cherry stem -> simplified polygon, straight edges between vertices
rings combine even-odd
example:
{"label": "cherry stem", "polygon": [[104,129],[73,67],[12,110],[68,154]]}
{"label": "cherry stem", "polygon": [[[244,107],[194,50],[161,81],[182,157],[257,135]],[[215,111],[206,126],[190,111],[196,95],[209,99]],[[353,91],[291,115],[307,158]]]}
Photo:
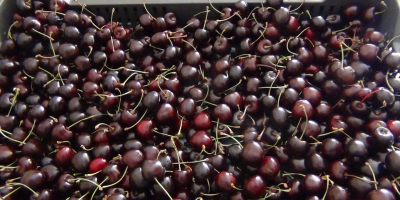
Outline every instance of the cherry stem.
{"label": "cherry stem", "polygon": [[387,85],[391,92],[394,93],[394,89],[393,88],[389,82],[388,78],[389,74],[390,69],[389,71],[388,69],[385,77],[385,78]]}
{"label": "cherry stem", "polygon": [[96,129],[97,129],[101,126],[105,126],[111,129],[111,130],[115,130],[113,129],[115,128],[105,123],[100,123],[96,125],[95,128]]}
{"label": "cherry stem", "polygon": [[85,7],[88,5],[84,4],[83,5],[77,0],[74,1],[79,4],[81,6],[89,13],[95,17],[97,16]]}
{"label": "cherry stem", "polygon": [[325,191],[324,195],[321,200],[325,200],[329,187],[329,181],[330,183],[329,175],[324,176],[326,177],[327,181],[326,187],[326,191]]}
{"label": "cherry stem", "polygon": [[206,162],[210,159],[206,158],[205,159],[196,161],[181,162],[175,163],[171,163],[176,165],[179,164],[177,165],[184,164],[193,164],[197,163]]}
{"label": "cherry stem", "polygon": [[11,136],[13,133],[9,132],[5,130],[1,129],[1,128],[0,126],[0,131],[2,131],[6,134],[7,134]]}
{"label": "cherry stem", "polygon": [[266,29],[267,27],[268,26],[264,27],[262,26],[261,23],[258,22],[256,17],[255,14],[256,13],[252,13],[253,20],[263,28]]}
{"label": "cherry stem", "polygon": [[259,89],[276,89],[287,88],[288,86],[289,85],[285,85],[283,86],[279,86],[271,87],[273,86],[269,87],[271,86],[265,87],[259,87]]}
{"label": "cherry stem", "polygon": [[261,140],[264,133],[267,127],[264,125],[264,127],[260,134],[257,136],[257,140]]}
{"label": "cherry stem", "polygon": [[213,106],[217,106],[217,105],[204,100],[200,100],[203,102],[201,103],[205,103]]}
{"label": "cherry stem", "polygon": [[358,52],[354,50],[346,44],[343,42],[340,43],[346,47],[347,47],[347,48],[343,50],[347,50],[345,51],[349,50],[355,53],[359,53]]}
{"label": "cherry stem", "polygon": [[[94,190],[90,200],[92,200],[94,198],[95,194],[99,188],[97,186],[95,190]],[[110,178],[106,177],[99,185],[101,186],[103,184]]]}
{"label": "cherry stem", "polygon": [[233,58],[232,60],[234,60],[238,58],[240,59],[245,58],[249,58],[253,55],[249,54],[242,54],[240,55],[239,55]]}
{"label": "cherry stem", "polygon": [[90,191],[87,192],[78,199],[79,200],[83,200],[89,193],[90,195]]}
{"label": "cherry stem", "polygon": [[[115,8],[112,8],[111,14],[110,27],[111,29],[113,25],[113,17],[115,10]],[[147,9],[146,10],[147,12]]]}
{"label": "cherry stem", "polygon": [[[270,63],[270,64],[276,67],[277,68],[284,68],[285,70],[286,66],[282,66],[274,63],[271,61],[270,60],[269,58],[266,59],[271,62]],[[278,60],[278,64],[280,61],[281,60]]]}
{"label": "cherry stem", "polygon": [[357,176],[345,173],[345,175],[344,173],[345,177],[351,177],[356,178],[365,182],[375,184],[379,184],[375,181],[372,181],[361,178]]}
{"label": "cherry stem", "polygon": [[305,115],[306,120],[305,123],[306,123],[304,128],[302,134],[299,139],[301,140],[304,135],[305,132],[308,124],[308,116],[306,111],[304,105],[300,105],[300,106],[302,109]]}
{"label": "cherry stem", "polygon": [[[299,33],[296,37],[297,38],[301,36],[306,30],[310,29],[310,27],[308,27],[306,28]],[[306,36],[306,38],[307,38],[307,37]]]}
{"label": "cherry stem", "polygon": [[193,22],[191,22],[189,23],[180,29],[174,32],[170,32],[169,34],[171,35],[179,32],[182,31],[189,26],[193,24]]}
{"label": "cherry stem", "polygon": [[78,121],[67,127],[69,129],[78,124],[81,123],[81,122],[95,117],[107,115],[108,114],[96,114],[98,115],[93,115],[82,119]]}
{"label": "cherry stem", "polygon": [[169,37],[167,37],[171,39],[182,38],[186,38],[187,36],[188,35],[184,35],[180,36]]}
{"label": "cherry stem", "polygon": [[[85,174],[85,177],[92,176],[93,176],[102,172],[102,170],[100,170],[96,172],[91,174]],[[101,183],[100,185],[102,185]]]}
{"label": "cherry stem", "polygon": [[[281,71],[279,70],[278,70],[276,75],[270,86],[272,87],[273,83],[274,84],[276,80],[279,76]],[[270,88],[268,94],[268,96],[270,96],[271,90],[273,88]]]}
{"label": "cherry stem", "polygon": [[44,58],[48,59],[60,57],[60,55],[48,56],[43,56],[40,54],[39,54],[34,57],[36,58],[40,58],[38,57],[43,58]]}
{"label": "cherry stem", "polygon": [[284,173],[283,176],[287,176],[296,175],[305,177],[305,175],[304,174],[296,173]]}
{"label": "cherry stem", "polygon": [[33,130],[35,126],[37,120],[35,119],[34,119],[31,129],[28,134],[26,138],[25,136],[25,138],[19,146],[23,146],[21,145],[26,142],[26,140],[31,136],[29,135],[33,134]]}
{"label": "cherry stem", "polygon": [[297,10],[300,9],[303,4],[304,4],[305,0],[303,0],[300,5],[296,8],[290,11],[290,13],[292,13]]}
{"label": "cherry stem", "polygon": [[265,187],[270,190],[274,190],[282,192],[290,192],[291,190],[291,188],[287,189],[282,189],[274,187]]}
{"label": "cherry stem", "polygon": [[20,90],[19,88],[14,88],[15,94],[12,101],[11,106],[7,115],[7,117],[10,115],[11,111],[15,104],[17,99],[18,94],[19,96]]}
{"label": "cherry stem", "polygon": [[392,185],[396,191],[399,196],[400,194],[400,192],[397,187],[396,183],[392,182]]}
{"label": "cherry stem", "polygon": [[[243,135],[234,135],[230,137],[219,137],[218,136],[218,140],[223,139],[231,139],[231,137],[241,138],[245,138],[244,137]],[[213,137],[214,142],[216,139],[217,141],[217,138],[215,138]]]}
{"label": "cherry stem", "polygon": [[400,35],[393,37],[387,44],[384,49],[387,49],[390,44],[397,38],[400,37]]}
{"label": "cherry stem", "polygon": [[8,179],[6,182],[6,183],[10,183],[16,180],[20,180],[21,178],[22,177],[18,177],[13,179]]}
{"label": "cherry stem", "polygon": [[144,117],[146,114],[148,110],[146,109],[144,113],[141,117],[135,124],[130,127],[124,128],[125,131],[129,130],[133,128],[139,123],[140,123],[140,122]]}
{"label": "cherry stem", "polygon": [[91,180],[83,178],[76,178],[74,179],[68,179],[67,182],[77,182],[84,181],[89,182],[98,187],[98,188],[101,192],[103,189],[104,188],[95,182]]}
{"label": "cherry stem", "polygon": [[241,78],[238,82],[238,83],[231,87],[220,93],[220,94],[224,94],[229,91],[233,89],[234,89],[241,84],[242,80]]}
{"label": "cherry stem", "polygon": [[81,148],[85,151],[89,151],[93,150],[94,147],[93,147],[89,149],[87,149],[84,145],[80,145]]}
{"label": "cherry stem", "polygon": [[103,30],[103,29],[98,27],[91,19],[90,22],[97,30]]}
{"label": "cherry stem", "polygon": [[48,38],[52,41],[54,41],[54,39],[47,35],[43,33],[36,30],[37,29],[32,29],[33,31],[43,36]]}
{"label": "cherry stem", "polygon": [[160,132],[156,130],[152,130],[152,132],[162,135],[169,137],[174,137],[174,136]]}
{"label": "cherry stem", "polygon": [[281,139],[281,136],[278,135],[276,141],[273,145],[267,145],[270,146],[268,149],[274,148],[278,143]]}
{"label": "cherry stem", "polygon": [[212,194],[206,194],[202,192],[200,192],[200,195],[205,196],[211,196],[209,197],[213,196],[217,196],[221,194],[220,193]]}
{"label": "cherry stem", "polygon": [[237,187],[232,183],[231,182],[230,186],[235,189],[239,191],[241,191],[243,190]]}
{"label": "cherry stem", "polygon": [[251,11],[247,17],[244,19],[249,19],[250,17],[251,16],[252,16],[254,11],[260,7],[256,6],[251,10]]}
{"label": "cherry stem", "polygon": [[38,193],[33,190],[33,189],[26,185],[21,183],[11,183],[7,185],[12,186],[22,186],[26,188],[32,192],[35,196],[38,196]]}
{"label": "cherry stem", "polygon": [[144,92],[142,88],[141,90],[141,97],[139,101],[135,107],[131,112],[133,115],[133,113],[139,106],[143,98],[144,94]]}
{"label": "cherry stem", "polygon": [[210,4],[211,7],[217,12],[223,16],[225,15],[225,14],[217,9],[212,5],[211,0],[208,0]]}
{"label": "cherry stem", "polygon": [[233,140],[242,148],[243,148],[242,144],[234,137],[223,132],[221,132],[221,136],[222,135],[229,137]]}
{"label": "cherry stem", "polygon": [[126,174],[128,170],[128,165],[125,169],[125,170],[120,179],[114,183],[113,183],[102,187],[104,188],[108,188],[116,185],[122,181],[125,177]]}
{"label": "cherry stem", "polygon": [[194,50],[195,52],[196,50],[196,48],[189,42],[183,39],[181,40],[191,46]]}
{"label": "cherry stem", "polygon": [[7,139],[11,141],[13,141],[22,145],[27,144],[25,143],[20,141],[12,138],[4,134],[2,129],[1,128],[0,126],[0,134],[2,135]]}
{"label": "cherry stem", "polygon": [[371,92],[362,99],[360,103],[362,103],[368,98],[372,95],[384,89],[380,88],[378,89],[377,89],[372,92]]}
{"label": "cherry stem", "polygon": [[246,113],[247,109],[250,105],[247,105],[244,110],[242,114],[239,116],[238,115],[239,120],[242,120]]}
{"label": "cherry stem", "polygon": [[281,96],[284,92],[285,90],[285,88],[281,89],[283,88],[279,88],[280,92],[281,91],[278,97],[277,103],[277,107],[279,107],[279,104]]}
{"label": "cherry stem", "polygon": [[250,119],[252,122],[253,127],[256,123],[254,119],[251,115],[247,114],[246,114]]}
{"label": "cherry stem", "polygon": [[354,23],[350,22],[348,27],[346,27],[342,29],[335,31],[332,32],[332,34],[335,34],[339,32],[344,31],[350,28],[353,24]]}
{"label": "cherry stem", "polygon": [[365,165],[367,165],[371,172],[372,176],[372,177],[374,181],[375,190],[379,189],[377,187],[377,185],[378,181],[377,183],[376,178],[373,170],[369,162],[366,162]]}
{"label": "cherry stem", "polygon": [[[265,25],[264,30],[261,32],[260,30],[260,35],[256,40],[251,43],[251,45],[252,45],[258,41],[260,39],[262,38],[260,37],[264,37],[265,39],[264,34],[265,32],[268,27],[268,22],[266,22]],[[254,13],[253,14],[254,16]]]}
{"label": "cherry stem", "polygon": [[207,23],[207,20],[209,11],[209,7],[207,5],[206,8],[206,16],[204,22],[203,28],[204,30]]}
{"label": "cherry stem", "polygon": [[7,197],[8,197],[20,189],[22,187],[18,187],[9,193],[1,197],[3,199],[7,199]]}
{"label": "cherry stem", "polygon": [[14,25],[20,23],[19,21],[15,21],[9,28],[8,33],[7,31],[8,35],[7,33],[8,37],[9,38],[11,39],[12,37],[11,30]]}
{"label": "cherry stem", "polygon": [[[309,11],[310,10],[306,10],[306,13],[311,20],[312,18],[312,17]],[[299,16],[300,18],[300,15]]]}
{"label": "cherry stem", "polygon": [[154,179],[164,192],[166,193],[170,200],[174,200],[173,199],[168,192],[163,186],[157,179],[158,178],[154,178]]}
{"label": "cherry stem", "polygon": [[90,49],[88,55],[85,57],[89,57],[91,55],[93,48],[92,46],[87,47]]}
{"label": "cherry stem", "polygon": [[[184,161],[183,160],[180,155],[174,140],[174,137],[171,137],[171,142],[177,156],[178,160],[178,165],[179,171],[181,171],[181,161],[182,159],[182,163]],[[187,166],[185,165],[187,164],[183,163],[182,164],[184,164],[185,168]]]}
{"label": "cherry stem", "polygon": [[385,12],[386,11],[388,7],[383,0],[382,2],[381,0],[381,5],[384,6],[384,10],[377,12],[373,13],[376,15],[378,15]]}
{"label": "cherry stem", "polygon": [[[215,127],[216,139],[216,140],[215,144],[216,142],[215,146],[217,146],[214,148],[218,149],[219,138],[218,136],[219,134],[218,133],[219,121],[219,117],[217,120],[216,129]],[[217,151],[216,150],[214,155],[216,155]]]}
{"label": "cherry stem", "polygon": [[340,43],[341,53],[342,58],[341,63],[341,67],[343,70],[344,66],[344,52],[342,42]]}
{"label": "cherry stem", "polygon": [[227,18],[220,20],[216,20],[216,22],[220,22],[227,21],[234,17],[234,16],[238,16],[241,20],[242,19],[238,13],[239,12],[235,12],[234,14]]}

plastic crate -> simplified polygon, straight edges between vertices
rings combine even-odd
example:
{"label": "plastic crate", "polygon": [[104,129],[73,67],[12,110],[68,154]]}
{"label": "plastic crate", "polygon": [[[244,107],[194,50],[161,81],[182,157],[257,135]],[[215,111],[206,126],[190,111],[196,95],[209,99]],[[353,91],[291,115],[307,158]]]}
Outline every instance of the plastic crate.
{"label": "plastic crate", "polygon": [[[110,16],[112,8],[115,8],[114,19],[120,22],[126,26],[135,26],[139,17],[145,12],[142,2],[144,0],[80,0],[81,4],[86,4],[88,9],[94,13],[105,17]],[[163,16],[165,12],[174,12],[178,21],[182,26],[194,14],[205,10],[205,6],[209,5],[209,0],[146,0],[146,5],[150,13],[155,16]],[[356,3],[362,6],[367,6],[374,5],[379,6],[381,0],[306,0],[304,4],[298,12],[309,10],[312,16],[320,15],[325,16],[332,13],[339,13],[344,6],[352,3]],[[388,39],[400,34],[400,0],[384,0],[388,7],[386,11],[378,16],[377,29],[386,34]],[[16,11],[15,0],[0,0],[0,42],[4,39],[11,23],[11,19],[12,13]],[[219,9],[227,6],[231,6],[237,0],[212,0],[214,6]],[[296,6],[300,4],[302,0],[284,0],[284,4]],[[65,0],[69,5],[78,10],[81,8],[74,0]],[[261,0],[246,0],[252,6],[260,6]],[[393,45],[397,51],[400,51],[400,41],[396,40]],[[216,18],[218,13],[214,12],[210,12],[211,17]]]}

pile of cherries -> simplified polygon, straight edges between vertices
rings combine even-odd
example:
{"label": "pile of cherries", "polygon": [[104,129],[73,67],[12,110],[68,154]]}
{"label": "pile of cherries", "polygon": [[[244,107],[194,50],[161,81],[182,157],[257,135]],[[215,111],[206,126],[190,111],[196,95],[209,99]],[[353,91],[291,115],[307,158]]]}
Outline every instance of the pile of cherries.
{"label": "pile of cherries", "polygon": [[[162,16],[154,16],[146,10],[134,28],[125,27],[113,19],[115,8],[109,17],[96,16],[83,4],[77,11],[68,9],[64,0],[14,0],[18,10],[12,17],[13,21],[6,38],[0,45],[0,200],[107,200],[172,199],[176,200],[225,199],[277,199],[340,200],[360,199],[373,200],[400,200],[400,83],[400,54],[389,47],[394,40],[374,28],[381,13],[385,12],[387,5],[383,2],[365,8],[354,4],[343,7],[342,13],[325,16],[313,16],[307,11],[301,12],[302,5],[284,7],[281,0],[268,0],[257,6],[251,6],[241,0],[221,10],[216,9],[212,3],[187,21],[178,22],[174,13],[169,12]],[[219,17],[211,19],[217,12]]]}

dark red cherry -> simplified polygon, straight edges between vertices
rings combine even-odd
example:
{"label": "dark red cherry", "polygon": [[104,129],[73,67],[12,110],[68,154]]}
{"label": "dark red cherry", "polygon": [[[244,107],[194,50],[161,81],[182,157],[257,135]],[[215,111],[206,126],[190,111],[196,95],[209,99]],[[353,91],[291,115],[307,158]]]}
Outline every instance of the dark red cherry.
{"label": "dark red cherry", "polygon": [[254,199],[255,198],[261,198],[265,193],[265,182],[262,178],[262,177],[258,175],[254,175],[246,180],[244,183],[243,188],[244,186],[243,191],[246,197]]}
{"label": "dark red cherry", "polygon": [[249,142],[247,142],[243,147],[243,149],[241,155],[242,161],[247,165],[256,167],[260,165],[264,156],[264,151],[260,143],[253,141]]}

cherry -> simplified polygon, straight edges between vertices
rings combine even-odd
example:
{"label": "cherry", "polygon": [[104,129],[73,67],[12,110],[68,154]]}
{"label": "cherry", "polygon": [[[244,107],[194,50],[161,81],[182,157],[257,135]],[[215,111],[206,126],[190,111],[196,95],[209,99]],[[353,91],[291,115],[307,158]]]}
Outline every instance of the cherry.
{"label": "cherry", "polygon": [[78,172],[79,172],[83,173],[87,171],[90,161],[91,161],[89,153],[88,153],[85,151],[81,151],[72,156],[71,163],[71,164],[74,169]]}
{"label": "cherry", "polygon": [[65,166],[69,164],[71,164],[70,163],[74,156],[74,152],[72,148],[67,146],[63,146],[58,150],[56,154],[55,159],[56,164],[61,166]]}
{"label": "cherry", "polygon": [[212,142],[211,138],[207,132],[203,130],[198,130],[200,131],[196,131],[190,138],[190,143],[196,150],[200,151],[204,149],[210,149],[212,146]]}
{"label": "cherry", "polygon": [[143,175],[143,171],[141,167],[136,167],[138,168],[133,169],[129,176],[129,180],[130,188],[131,188],[138,191],[142,191],[145,189],[149,182],[145,179]]}
{"label": "cherry", "polygon": [[388,200],[392,200],[396,199],[395,195],[390,191],[386,189],[382,188],[379,188],[379,189],[374,190],[368,193],[366,197],[367,200],[382,199]]}
{"label": "cherry", "polygon": [[162,124],[166,124],[171,119],[175,118],[176,116],[176,112],[172,105],[168,103],[163,103],[159,108],[156,115],[156,121],[157,121]]}
{"label": "cherry", "polygon": [[324,180],[323,182],[322,178],[316,175],[312,174],[309,174],[305,176],[302,181],[302,185],[306,193],[309,194],[313,195],[314,194],[319,194],[323,192],[325,187]]}
{"label": "cherry", "polygon": [[392,146],[393,144],[394,138],[393,134],[388,128],[382,127],[378,127],[373,131],[372,135],[371,135],[374,142],[378,147],[383,148],[387,148]]}
{"label": "cherry", "polygon": [[353,198],[365,198],[365,197],[369,192],[373,190],[373,184],[370,179],[364,176],[358,177],[354,177],[350,176],[352,177],[348,177],[347,186],[348,184],[348,189]]}
{"label": "cherry", "polygon": [[273,179],[278,175],[280,167],[280,165],[277,159],[273,157],[269,156],[265,156],[260,166],[259,167],[259,172],[261,176],[267,180]]}
{"label": "cherry", "polygon": [[137,150],[131,150],[127,152],[126,152],[123,157],[123,161],[128,167],[133,168],[140,165],[142,160],[143,160],[143,155],[141,151]]}
{"label": "cherry", "polygon": [[386,156],[385,160],[385,164],[387,168],[390,173],[396,176],[400,175],[400,171],[399,170],[396,166],[400,161],[400,152],[398,151],[390,151]]}
{"label": "cherry", "polygon": [[265,182],[262,178],[262,177],[258,175],[254,175],[246,180],[244,183],[243,187],[244,187],[243,191],[246,197],[251,198],[261,198],[265,193]]}
{"label": "cherry", "polygon": [[231,186],[237,184],[236,176],[233,173],[225,171],[221,171],[223,172],[218,173],[215,179],[215,183],[219,190],[226,192],[233,192],[236,190]]}
{"label": "cherry", "polygon": [[144,160],[142,165],[143,173],[142,171],[143,177],[143,178],[147,180],[151,180],[155,178],[163,178],[165,174],[165,169],[162,165],[160,161],[156,160]]}
{"label": "cherry", "polygon": [[281,7],[274,12],[273,17],[273,22],[278,25],[281,26],[285,26],[289,23],[290,19],[290,14],[289,9],[288,9],[285,7]]}
{"label": "cherry", "polygon": [[247,142],[243,147],[241,154],[241,158],[245,164],[256,167],[260,165],[262,163],[264,156],[264,151],[259,143],[254,141],[249,141],[251,142]]}
{"label": "cherry", "polygon": [[34,170],[32,169],[27,171],[22,175],[20,183],[23,184],[35,191],[41,189],[45,183],[47,178],[45,174],[42,172],[38,170]]}
{"label": "cherry", "polygon": [[212,126],[211,119],[209,114],[205,112],[201,112],[194,116],[193,121],[193,125],[195,129],[200,130],[207,130],[211,128]]}
{"label": "cherry", "polygon": [[366,62],[370,62],[376,60],[378,54],[379,48],[373,44],[365,44],[361,46],[358,52],[361,59],[362,60]]}
{"label": "cherry", "polygon": [[334,185],[329,187],[326,193],[326,199],[332,200],[336,199],[351,200],[349,192],[344,188],[338,185]]}

